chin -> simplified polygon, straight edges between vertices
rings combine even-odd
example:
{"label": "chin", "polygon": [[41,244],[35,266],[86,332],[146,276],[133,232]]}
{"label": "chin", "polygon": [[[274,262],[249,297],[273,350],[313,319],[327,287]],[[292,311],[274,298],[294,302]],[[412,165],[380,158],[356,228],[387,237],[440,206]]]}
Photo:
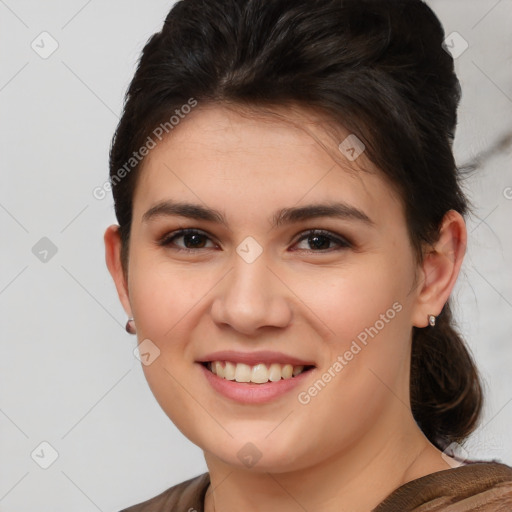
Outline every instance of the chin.
{"label": "chin", "polygon": [[233,438],[226,435],[222,444],[219,439],[210,439],[203,445],[205,450],[209,455],[238,470],[244,470],[259,473],[283,473],[302,469],[310,465],[312,461],[305,453],[297,453],[301,446],[300,440],[295,440],[288,437],[284,438],[277,436],[272,440],[272,434],[267,438],[261,436],[261,429],[259,435],[250,436],[246,431],[244,436],[237,436]]}

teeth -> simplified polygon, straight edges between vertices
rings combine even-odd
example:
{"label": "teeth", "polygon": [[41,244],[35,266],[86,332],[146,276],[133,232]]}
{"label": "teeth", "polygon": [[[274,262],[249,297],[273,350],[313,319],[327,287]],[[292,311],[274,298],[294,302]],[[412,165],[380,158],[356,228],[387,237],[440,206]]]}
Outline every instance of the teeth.
{"label": "teeth", "polygon": [[286,364],[288,365],[284,365],[282,369],[282,375],[283,379],[288,379],[292,377],[293,373],[293,366],[290,364]]}
{"label": "teeth", "polygon": [[274,363],[270,365],[269,372],[269,380],[272,381],[278,381],[282,379],[281,365],[276,363]]}
{"label": "teeth", "polygon": [[251,367],[248,365],[241,363],[236,365],[235,374],[235,378],[236,382],[250,382],[251,378]]}
{"label": "teeth", "polygon": [[298,375],[304,371],[304,366],[300,365],[294,366],[290,364],[281,365],[277,363],[273,363],[268,367],[262,363],[252,366],[242,363],[233,363],[228,361],[224,362],[218,361],[213,361],[208,364],[208,368],[219,377],[229,380],[234,380],[241,383],[260,383],[275,382],[284,379],[289,379]]}
{"label": "teeth", "polygon": [[224,373],[224,378],[228,380],[235,380],[235,377],[236,367],[233,363],[229,362],[225,362]]}
{"label": "teeth", "polygon": [[295,376],[303,372],[304,366],[296,366],[294,367],[293,368],[293,376]]}
{"label": "teeth", "polygon": [[252,369],[250,381],[254,383],[263,383],[268,382],[268,371],[265,365],[263,364],[259,364],[257,365],[252,367]]}
{"label": "teeth", "polygon": [[215,372],[218,376],[224,378],[225,376],[225,374],[224,369],[221,363],[221,362],[216,361],[215,363],[214,361]]}

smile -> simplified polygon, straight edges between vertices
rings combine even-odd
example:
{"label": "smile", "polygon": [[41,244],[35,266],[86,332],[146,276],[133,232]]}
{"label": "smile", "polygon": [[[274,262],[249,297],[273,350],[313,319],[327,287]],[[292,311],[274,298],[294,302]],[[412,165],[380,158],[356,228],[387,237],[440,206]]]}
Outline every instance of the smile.
{"label": "smile", "polygon": [[281,380],[287,380],[297,376],[306,371],[312,368],[312,366],[273,363],[269,364],[259,363],[252,366],[244,363],[238,363],[227,361],[213,361],[205,363],[205,367],[218,377],[223,379],[240,383],[249,383],[262,384],[270,382],[277,382]]}
{"label": "smile", "polygon": [[217,394],[238,403],[249,404],[261,404],[289,396],[292,390],[304,384],[318,368],[316,362],[310,359],[303,359],[293,355],[275,351],[261,350],[252,352],[228,350],[219,350],[202,356],[195,361],[210,388]]}

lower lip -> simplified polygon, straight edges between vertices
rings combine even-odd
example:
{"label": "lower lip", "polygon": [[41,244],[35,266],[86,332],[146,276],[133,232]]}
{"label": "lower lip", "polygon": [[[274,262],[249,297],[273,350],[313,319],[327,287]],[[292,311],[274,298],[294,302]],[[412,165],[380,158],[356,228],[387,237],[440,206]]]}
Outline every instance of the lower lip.
{"label": "lower lip", "polygon": [[269,402],[287,393],[299,385],[310,375],[312,370],[305,371],[295,377],[274,382],[271,381],[263,384],[249,383],[240,383],[220,378],[209,370],[204,365],[199,364],[200,367],[208,381],[214,389],[214,390],[228,398],[240,403],[252,404],[256,404]]}

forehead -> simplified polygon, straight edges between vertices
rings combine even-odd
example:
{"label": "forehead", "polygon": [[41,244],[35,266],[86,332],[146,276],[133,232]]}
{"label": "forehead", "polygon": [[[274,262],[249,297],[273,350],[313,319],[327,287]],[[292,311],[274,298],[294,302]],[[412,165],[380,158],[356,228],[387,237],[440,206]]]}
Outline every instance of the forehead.
{"label": "forehead", "polygon": [[[352,140],[350,132],[313,112],[302,109],[278,108],[267,111],[255,109],[242,110],[217,105],[198,107],[181,121],[146,157],[143,163],[134,196],[134,219],[144,213],[142,209],[170,197],[177,199],[186,198],[225,209],[248,206],[248,199],[267,208],[289,206],[302,202],[336,201],[341,200],[363,207],[379,216],[379,210],[401,209],[401,202],[395,190],[362,152],[356,159],[350,160],[342,151]],[[357,152],[362,148],[354,146]]]}

